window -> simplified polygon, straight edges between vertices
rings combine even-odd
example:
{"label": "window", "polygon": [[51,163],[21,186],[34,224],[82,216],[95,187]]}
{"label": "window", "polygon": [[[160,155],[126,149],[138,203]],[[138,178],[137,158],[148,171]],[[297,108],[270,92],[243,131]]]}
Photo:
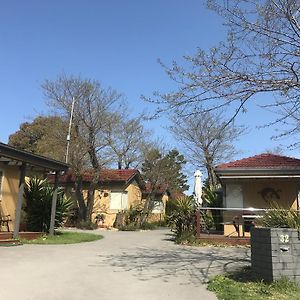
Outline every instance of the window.
{"label": "window", "polygon": [[227,184],[226,187],[226,207],[233,208],[242,208],[244,207],[243,202],[243,195],[242,186],[237,184]]}
{"label": "window", "polygon": [[153,202],[153,206],[152,213],[164,213],[164,205],[163,201],[159,200],[154,200]]}
{"label": "window", "polygon": [[128,207],[128,196],[127,192],[111,192],[110,197],[110,209],[127,209]]}

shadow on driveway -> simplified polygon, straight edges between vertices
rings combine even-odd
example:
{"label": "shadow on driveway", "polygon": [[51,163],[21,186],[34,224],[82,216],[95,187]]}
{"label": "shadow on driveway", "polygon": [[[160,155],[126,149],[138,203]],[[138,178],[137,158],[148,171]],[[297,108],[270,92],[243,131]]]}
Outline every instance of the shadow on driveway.
{"label": "shadow on driveway", "polygon": [[130,272],[138,280],[143,281],[147,281],[159,278],[165,282],[171,281],[174,279],[180,279],[180,285],[187,285],[192,284],[198,286],[208,281],[210,277],[222,273],[231,271],[240,267],[245,266],[250,264],[250,248],[238,248],[232,247],[228,248],[206,247],[194,247],[175,245],[172,241],[166,242],[171,237],[166,234],[162,239],[164,242],[163,247],[158,248],[145,246],[128,249],[123,250],[116,254],[102,254],[98,255],[99,261],[100,262],[89,266],[98,267],[108,267],[112,268],[114,272]]}

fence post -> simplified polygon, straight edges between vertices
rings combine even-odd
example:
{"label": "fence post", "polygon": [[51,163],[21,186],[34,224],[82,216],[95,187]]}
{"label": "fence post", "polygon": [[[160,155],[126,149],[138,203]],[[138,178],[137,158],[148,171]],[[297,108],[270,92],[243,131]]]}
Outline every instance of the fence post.
{"label": "fence post", "polygon": [[200,211],[199,208],[196,212],[196,238],[200,238],[201,226],[201,220]]}

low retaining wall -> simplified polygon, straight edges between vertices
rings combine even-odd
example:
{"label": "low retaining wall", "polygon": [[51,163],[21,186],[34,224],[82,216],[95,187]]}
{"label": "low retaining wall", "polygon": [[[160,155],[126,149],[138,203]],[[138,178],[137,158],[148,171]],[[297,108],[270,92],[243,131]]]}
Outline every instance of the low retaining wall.
{"label": "low retaining wall", "polygon": [[269,282],[285,277],[295,282],[300,282],[300,243],[298,231],[294,229],[282,228],[252,228],[251,233],[251,256],[252,270],[262,279]]}
{"label": "low retaining wall", "polygon": [[[19,232],[19,238],[24,239],[30,240],[35,239],[43,235],[43,233],[39,232]],[[11,232],[1,232],[0,235],[0,241],[3,240],[13,239],[13,233]]]}

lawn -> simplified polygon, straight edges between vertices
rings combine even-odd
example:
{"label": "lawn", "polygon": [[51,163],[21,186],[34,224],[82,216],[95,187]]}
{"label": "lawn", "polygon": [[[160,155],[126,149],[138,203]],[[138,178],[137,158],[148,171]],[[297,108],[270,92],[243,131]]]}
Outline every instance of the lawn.
{"label": "lawn", "polygon": [[300,300],[300,286],[285,279],[280,280],[276,282],[268,284],[258,280],[252,275],[250,269],[245,269],[241,271],[230,275],[219,275],[214,278],[209,282],[208,287],[209,290],[214,292],[220,300],[255,300]]}
{"label": "lawn", "polygon": [[78,232],[68,232],[58,231],[57,233],[56,231],[54,236],[44,235],[36,239],[32,240],[22,240],[20,241],[24,244],[72,244],[77,243],[88,242],[102,239],[104,237],[102,236],[97,234]]}

